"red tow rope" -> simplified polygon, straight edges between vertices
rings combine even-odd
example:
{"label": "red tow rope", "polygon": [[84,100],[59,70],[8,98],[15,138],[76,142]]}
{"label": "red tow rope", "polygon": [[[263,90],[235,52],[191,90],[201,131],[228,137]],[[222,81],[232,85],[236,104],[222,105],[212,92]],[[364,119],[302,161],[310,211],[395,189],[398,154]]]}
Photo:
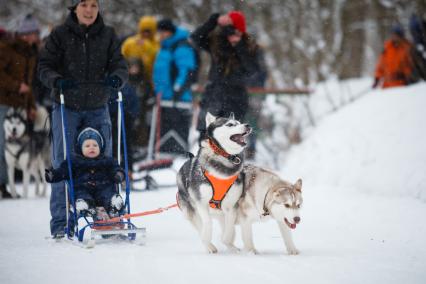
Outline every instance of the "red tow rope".
{"label": "red tow rope", "polygon": [[98,221],[95,223],[105,223],[118,222],[122,220],[123,219],[129,219],[134,217],[138,217],[150,215],[157,214],[161,213],[175,207],[179,207],[177,203],[165,207],[161,207],[155,210],[146,211],[142,212],[129,214],[125,214],[121,216],[113,218],[106,220]]}

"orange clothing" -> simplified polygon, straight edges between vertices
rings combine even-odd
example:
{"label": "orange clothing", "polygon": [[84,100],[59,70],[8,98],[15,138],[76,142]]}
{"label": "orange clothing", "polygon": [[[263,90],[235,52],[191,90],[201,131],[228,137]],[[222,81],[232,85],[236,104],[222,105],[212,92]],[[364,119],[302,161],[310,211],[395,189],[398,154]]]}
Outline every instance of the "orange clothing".
{"label": "orange clothing", "polygon": [[403,39],[397,43],[391,40],[385,41],[384,49],[380,57],[376,67],[375,74],[375,78],[383,81],[383,88],[407,85],[412,72],[412,60],[410,55],[410,51],[412,47],[410,43],[407,40]]}

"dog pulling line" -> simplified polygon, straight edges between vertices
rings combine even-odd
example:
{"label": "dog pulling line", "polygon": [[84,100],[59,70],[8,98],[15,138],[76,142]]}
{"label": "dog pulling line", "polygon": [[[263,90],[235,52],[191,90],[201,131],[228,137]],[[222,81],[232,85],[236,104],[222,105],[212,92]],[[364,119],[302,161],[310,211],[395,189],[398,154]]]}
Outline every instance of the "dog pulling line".
{"label": "dog pulling line", "polygon": [[142,212],[129,214],[125,214],[121,216],[113,218],[106,220],[98,221],[95,223],[105,223],[118,222],[122,220],[123,219],[127,219],[132,218],[145,216],[149,215],[158,214],[173,208],[178,207],[178,204],[176,203],[165,207],[161,207],[155,210],[151,210]]}

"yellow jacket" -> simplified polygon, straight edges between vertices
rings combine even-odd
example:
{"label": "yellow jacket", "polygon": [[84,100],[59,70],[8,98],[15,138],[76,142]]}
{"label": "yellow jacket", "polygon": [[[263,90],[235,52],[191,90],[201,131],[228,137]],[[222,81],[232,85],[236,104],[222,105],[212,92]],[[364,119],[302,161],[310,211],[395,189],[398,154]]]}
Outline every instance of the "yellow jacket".
{"label": "yellow jacket", "polygon": [[[156,55],[160,47],[160,43],[156,35],[156,21],[154,17],[149,16],[145,16],[140,19],[139,24],[139,33],[126,39],[122,45],[122,49],[121,50],[123,55],[126,59],[135,58],[142,60],[144,67],[144,77],[147,82],[152,82],[152,70]],[[145,30],[147,29],[151,30],[152,38],[149,39],[141,37],[141,31]]]}

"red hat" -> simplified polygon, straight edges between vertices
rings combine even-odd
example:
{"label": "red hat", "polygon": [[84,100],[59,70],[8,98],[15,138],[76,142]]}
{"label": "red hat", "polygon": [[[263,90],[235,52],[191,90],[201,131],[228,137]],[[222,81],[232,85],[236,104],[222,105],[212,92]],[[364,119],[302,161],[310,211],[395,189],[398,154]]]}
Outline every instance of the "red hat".
{"label": "red hat", "polygon": [[246,33],[246,28],[245,17],[243,13],[239,11],[232,11],[228,13],[228,15],[231,19],[233,23],[233,26],[242,33]]}

